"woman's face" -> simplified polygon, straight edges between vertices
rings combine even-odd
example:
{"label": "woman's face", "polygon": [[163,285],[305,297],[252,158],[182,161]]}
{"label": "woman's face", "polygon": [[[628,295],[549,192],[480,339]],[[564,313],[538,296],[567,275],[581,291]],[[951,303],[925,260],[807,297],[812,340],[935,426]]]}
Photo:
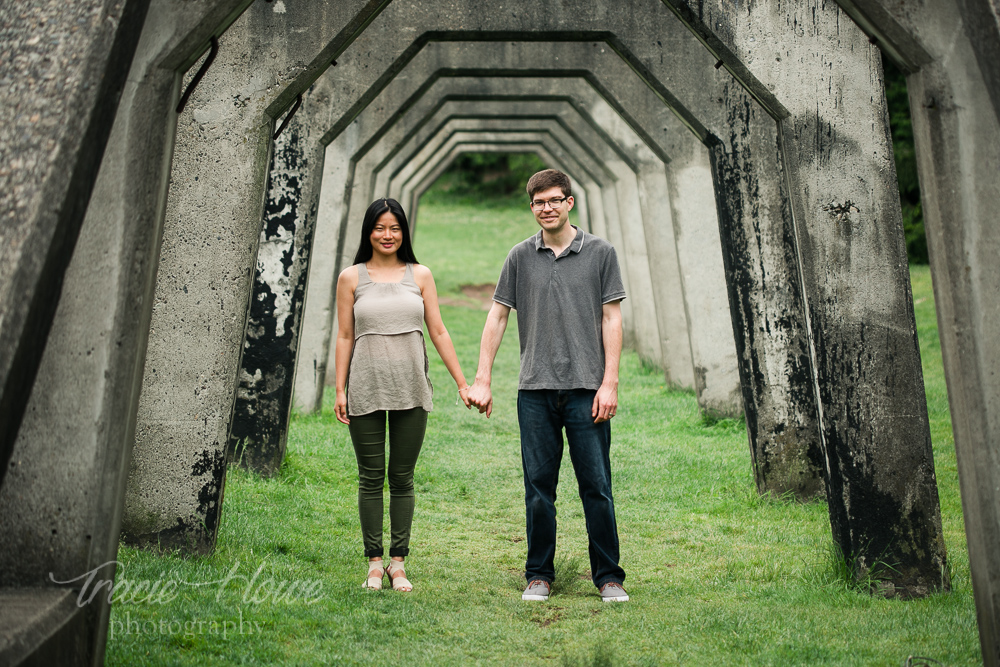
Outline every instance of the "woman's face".
{"label": "woman's face", "polygon": [[403,238],[402,228],[394,215],[391,211],[385,211],[376,221],[370,240],[375,253],[385,256],[391,256],[398,252],[401,246]]}

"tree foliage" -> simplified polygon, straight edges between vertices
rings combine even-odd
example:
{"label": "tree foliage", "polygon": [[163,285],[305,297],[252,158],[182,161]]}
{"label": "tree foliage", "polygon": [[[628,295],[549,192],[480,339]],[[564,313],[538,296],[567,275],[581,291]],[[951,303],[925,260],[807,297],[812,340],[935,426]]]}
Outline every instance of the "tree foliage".
{"label": "tree foliage", "polygon": [[531,175],[548,167],[539,157],[532,153],[465,153],[458,157],[439,178],[431,189],[437,193],[453,199],[477,201],[488,200],[505,200],[520,198],[527,200],[525,189],[526,184]]}
{"label": "tree foliage", "polygon": [[904,230],[909,261],[915,264],[928,264],[928,254],[920,198],[920,194],[909,102],[905,76],[889,59],[883,58],[887,101],[902,212]]}

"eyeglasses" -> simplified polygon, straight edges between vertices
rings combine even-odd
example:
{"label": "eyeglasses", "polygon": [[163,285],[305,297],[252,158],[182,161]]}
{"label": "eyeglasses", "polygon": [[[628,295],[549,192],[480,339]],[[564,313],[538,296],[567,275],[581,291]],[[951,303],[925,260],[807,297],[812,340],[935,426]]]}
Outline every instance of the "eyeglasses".
{"label": "eyeglasses", "polygon": [[560,206],[566,201],[567,197],[558,197],[547,200],[534,200],[530,202],[530,206],[534,209],[544,210],[547,204],[554,209]]}

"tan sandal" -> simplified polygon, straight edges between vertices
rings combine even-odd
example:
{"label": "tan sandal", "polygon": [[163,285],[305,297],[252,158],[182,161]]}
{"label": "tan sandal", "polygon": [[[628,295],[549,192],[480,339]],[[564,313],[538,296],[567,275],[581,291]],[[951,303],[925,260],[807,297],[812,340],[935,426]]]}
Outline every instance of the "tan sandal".
{"label": "tan sandal", "polygon": [[363,584],[363,588],[378,590],[382,589],[383,578],[386,572],[384,565],[384,561],[376,561],[372,560],[367,563],[368,569],[367,578]]}
{"label": "tan sandal", "polygon": [[408,592],[412,591],[413,587],[412,583],[406,578],[403,561],[390,560],[387,572],[391,582],[393,590],[404,592]]}

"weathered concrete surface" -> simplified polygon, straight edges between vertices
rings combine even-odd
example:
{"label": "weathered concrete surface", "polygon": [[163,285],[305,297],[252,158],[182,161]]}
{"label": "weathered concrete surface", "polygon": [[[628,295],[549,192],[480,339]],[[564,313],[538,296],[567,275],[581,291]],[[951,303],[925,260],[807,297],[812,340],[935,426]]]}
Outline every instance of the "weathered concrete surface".
{"label": "weathered concrete surface", "polygon": [[[884,98],[880,53],[837,6],[809,0],[790,7],[755,5],[741,11],[720,2],[696,9],[682,0],[669,0],[699,31],[721,45],[723,62],[780,119],[782,154],[787,172],[809,322],[814,344],[814,368],[829,476],[827,493],[835,542],[851,557],[859,573],[871,572],[878,562],[894,564],[885,593],[908,596],[950,588],[941,523],[894,166]],[[845,104],[844,100],[864,100],[865,104]]]}
{"label": "weathered concrete surface", "polygon": [[[251,24],[252,10],[244,14],[223,37],[216,61],[192,96],[184,115],[179,119],[137,427],[123,521],[123,537],[128,543],[156,548],[178,548],[194,552],[209,552],[214,547],[225,477],[225,450],[246,317],[252,267],[258,238],[271,125],[255,104],[249,105],[270,82],[261,81],[269,74],[249,53],[259,53]],[[244,86],[228,94],[236,80]]]}
{"label": "weathered concrete surface", "polygon": [[[285,453],[295,364],[313,233],[315,228],[323,150],[315,135],[315,127],[305,115],[296,115],[275,142],[255,270],[255,275],[233,418],[229,435],[229,459],[268,477],[278,473]],[[308,101],[311,108],[325,101],[310,94]]]}
{"label": "weathered concrete surface", "polygon": [[[1000,205],[1000,89],[995,56],[1000,46],[997,3],[966,1],[899,5],[883,2],[866,2],[858,21],[912,74],[907,79],[921,187],[921,196],[936,299],[938,325],[951,411],[966,533],[984,665],[1000,666],[1000,460],[996,455],[1000,437],[1000,300],[1000,270],[995,259],[1000,253],[1000,230],[995,221]],[[840,3],[855,17],[858,10],[852,3]]]}
{"label": "weathered concrete surface", "polygon": [[777,125],[750,97],[746,90],[734,83],[727,87],[727,107],[730,111],[731,130],[726,141],[714,144],[710,149],[717,192],[720,231],[729,281],[730,310],[738,353],[747,429],[758,492],[781,497],[788,492],[802,501],[824,493],[825,462],[821,440],[793,223],[781,161]]}
{"label": "weathered concrete surface", "polygon": [[[100,567],[99,578],[113,581],[125,484],[133,438],[158,251],[180,73],[164,64],[192,58],[184,49],[198,49],[247,5],[247,0],[198,3],[175,0],[156,3],[148,12],[72,259],[67,269],[57,309],[17,441],[12,464],[0,494],[0,585],[43,587],[62,580],[69,589],[81,587],[81,575]],[[51,657],[52,641],[71,647],[59,663],[102,663],[109,610],[105,595],[77,608],[74,595],[65,615],[57,614],[60,630],[42,630],[32,659],[40,663]],[[15,624],[0,623],[1,632],[17,632]],[[12,603],[22,618],[31,616],[20,603]],[[35,588],[40,603],[47,599],[43,588]],[[49,612],[38,619],[40,623],[53,617]]]}
{"label": "weathered concrete surface", "polygon": [[[0,608],[17,615],[16,622],[0,622],[0,641],[40,664],[102,664],[110,609],[104,597],[78,608],[74,593],[39,588],[53,586],[53,578],[71,589],[81,587],[80,575],[106,564],[99,576],[113,581],[126,476],[133,438],[159,241],[180,74],[164,63],[194,57],[183,49],[196,49],[244,8],[248,0],[193,3],[175,1],[156,3],[148,12],[80,232],[62,287],[52,325],[16,443],[9,472],[0,493]],[[52,595],[69,595],[73,601],[46,607]],[[21,659],[3,651],[0,663],[17,664]]]}
{"label": "weathered concrete surface", "polygon": [[[303,307],[301,335],[296,357],[293,385],[293,402],[295,409],[305,413],[321,412],[323,396],[327,377],[333,384],[334,373],[328,371],[328,362],[335,323],[335,296],[337,269],[345,240],[340,232],[348,175],[354,169],[352,163],[327,146],[324,153],[320,195]],[[342,135],[343,149],[352,152],[359,146],[357,126],[352,124]]]}
{"label": "weathered concrete surface", "polygon": [[221,39],[218,58],[197,89],[179,121],[157,285],[123,524],[124,537],[134,544],[204,553],[214,549],[225,479],[225,458],[261,224],[273,117],[280,114],[351,41],[362,26],[381,9],[380,3],[355,1],[330,4],[303,5],[254,3]]}
{"label": "weathered concrete surface", "polygon": [[64,274],[73,252],[96,175],[149,2],[145,0],[85,0],[69,6],[62,2],[36,0],[0,5],[0,110],[5,121],[0,128],[0,279],[0,484],[6,472],[58,301]]}
{"label": "weathered concrete surface", "polygon": [[0,589],[0,627],[4,628],[0,636],[0,663],[6,666],[25,665],[77,665],[102,664],[103,658],[95,662],[89,641],[86,610],[77,606],[77,595],[71,590],[29,587]]}
{"label": "weathered concrete surface", "polygon": [[[732,320],[729,313],[729,305],[716,209],[708,206],[697,209],[691,206],[677,205],[673,215],[673,226],[690,335],[696,389],[699,405],[706,416],[714,418],[738,418],[743,412],[743,407]],[[701,144],[692,146],[687,153],[677,155],[669,167],[670,202],[688,200],[704,203],[712,201],[714,190],[708,150]]]}

